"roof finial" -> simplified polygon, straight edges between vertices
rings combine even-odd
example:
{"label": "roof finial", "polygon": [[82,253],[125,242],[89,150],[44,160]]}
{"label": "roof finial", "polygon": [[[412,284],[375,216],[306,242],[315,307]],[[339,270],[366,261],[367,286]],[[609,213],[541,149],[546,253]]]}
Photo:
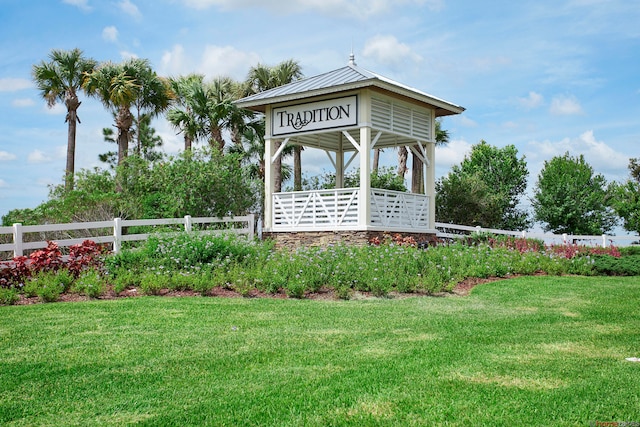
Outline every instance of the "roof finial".
{"label": "roof finial", "polygon": [[355,60],[355,56],[353,52],[353,48],[352,46],[351,52],[349,58],[349,65],[354,66],[356,65]]}

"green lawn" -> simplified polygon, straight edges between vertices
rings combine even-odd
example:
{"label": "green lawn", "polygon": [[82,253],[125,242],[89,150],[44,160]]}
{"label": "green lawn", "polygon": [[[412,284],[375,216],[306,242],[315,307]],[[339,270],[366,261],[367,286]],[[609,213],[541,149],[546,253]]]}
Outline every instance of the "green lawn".
{"label": "green lawn", "polygon": [[595,421],[640,421],[640,363],[626,362],[625,357],[640,357],[640,279],[631,277],[522,277],[481,285],[466,297],[431,297],[337,301],[147,297],[116,300],[0,307],[0,426],[77,425],[148,425],[152,426],[227,425],[327,426],[331,425],[586,426]]}

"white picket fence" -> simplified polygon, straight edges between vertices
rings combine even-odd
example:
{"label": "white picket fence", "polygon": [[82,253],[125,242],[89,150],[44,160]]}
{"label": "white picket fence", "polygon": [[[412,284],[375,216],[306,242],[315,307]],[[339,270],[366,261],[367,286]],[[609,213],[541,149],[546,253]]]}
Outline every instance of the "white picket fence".
{"label": "white picket fence", "polygon": [[453,239],[462,238],[473,233],[488,233],[535,239],[540,239],[550,244],[569,244],[576,242],[587,245],[606,247],[613,244],[617,246],[622,246],[631,244],[640,240],[640,236],[600,235],[580,235],[562,234],[542,233],[526,231],[512,231],[469,226],[460,225],[436,222],[435,225],[438,231],[437,236],[441,238],[449,238]]}
{"label": "white picket fence", "polygon": [[[250,214],[245,216],[240,216],[220,218],[210,217],[192,217],[188,215],[182,218],[154,219],[125,220],[118,218],[106,221],[24,226],[18,223],[11,226],[0,227],[0,235],[12,235],[12,243],[0,244],[0,254],[12,252],[14,257],[23,255],[24,251],[43,248],[47,246],[46,240],[33,241],[25,240],[25,234],[34,233],[47,234],[45,233],[81,230],[87,231],[87,237],[59,239],[46,239],[53,240],[61,247],[68,247],[82,242],[88,239],[100,244],[113,244],[113,252],[119,252],[123,242],[139,241],[146,240],[151,233],[123,234],[123,228],[138,226],[160,226],[179,225],[187,232],[192,232],[194,225],[219,224],[242,224],[242,228],[230,228],[227,230],[253,239],[255,235],[255,215]],[[92,236],[90,230],[101,230],[110,230],[108,235]]]}

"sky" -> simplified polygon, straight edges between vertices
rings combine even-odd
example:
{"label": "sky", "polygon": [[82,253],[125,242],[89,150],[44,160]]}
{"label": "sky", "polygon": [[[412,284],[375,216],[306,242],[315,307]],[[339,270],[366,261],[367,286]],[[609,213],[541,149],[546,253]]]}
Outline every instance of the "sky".
{"label": "sky", "polygon": [[[205,0],[0,0],[0,217],[15,208],[33,208],[47,199],[50,185],[62,183],[66,159],[67,128],[63,105],[48,108],[31,79],[32,66],[48,59],[51,49],[78,49],[98,61],[118,62],[133,57],[148,59],[159,75],[172,77],[200,72],[207,79],[225,75],[241,81],[256,64],[275,65],[286,59],[297,60],[307,78],[345,66],[352,51],[359,66],[466,108],[463,114],[443,119],[442,127],[450,133],[450,143],[436,152],[436,176],[446,175],[481,139],[498,148],[513,144],[529,165],[529,194],[545,161],[568,152],[573,156],[583,155],[590,165],[610,181],[627,180],[629,159],[640,157],[640,23],[640,4],[632,0],[520,0]],[[103,141],[102,129],[113,125],[112,117],[97,100],[81,95],[76,153],[76,171],[102,166],[97,155],[115,148]],[[176,155],[183,145],[183,138],[161,118],[152,124],[163,139],[165,152]],[[303,154],[303,172],[310,176],[331,170],[326,154],[312,150]],[[382,164],[396,164],[397,152],[387,149],[382,156]]]}

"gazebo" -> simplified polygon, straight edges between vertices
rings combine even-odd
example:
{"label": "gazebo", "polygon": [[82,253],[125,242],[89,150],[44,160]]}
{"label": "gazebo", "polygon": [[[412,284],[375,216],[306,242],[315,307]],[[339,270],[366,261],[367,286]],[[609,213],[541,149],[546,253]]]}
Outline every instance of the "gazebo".
{"label": "gazebo", "polygon": [[[239,107],[265,114],[265,190],[263,235],[273,237],[280,246],[323,245],[341,241],[363,243],[389,232],[413,237],[418,241],[429,240],[435,233],[435,118],[462,113],[464,108],[356,66],[352,53],[348,66],[265,91],[236,101]],[[274,162],[289,143],[318,148],[326,152],[336,172],[336,188],[329,190],[275,192]],[[371,155],[374,148],[407,146],[424,164],[424,194],[418,194],[371,188]],[[357,158],[359,162],[360,184],[359,188],[343,188],[344,172]]]}

